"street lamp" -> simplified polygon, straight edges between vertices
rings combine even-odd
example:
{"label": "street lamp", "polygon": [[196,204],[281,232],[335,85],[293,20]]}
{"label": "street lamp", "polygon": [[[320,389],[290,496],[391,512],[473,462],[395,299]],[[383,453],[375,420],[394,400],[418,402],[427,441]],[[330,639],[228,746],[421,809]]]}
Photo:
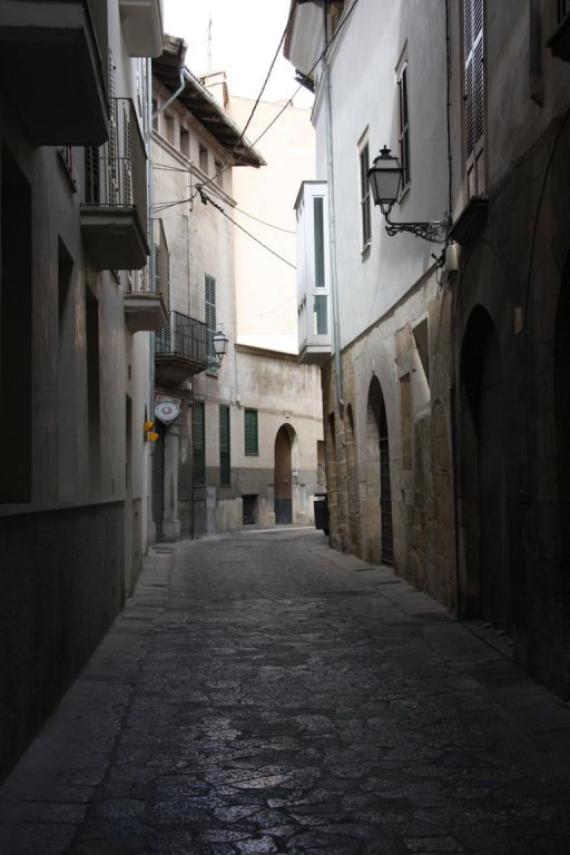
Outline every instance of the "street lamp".
{"label": "street lamp", "polygon": [[227,351],[228,338],[223,331],[219,330],[214,334],[213,339],[214,349],[219,362],[221,364],[223,358]]}
{"label": "street lamp", "polygon": [[449,221],[445,216],[441,221],[427,222],[394,223],[389,215],[398,198],[403,176],[403,168],[387,146],[383,146],[367,173],[374,204],[379,206],[386,220],[386,231],[390,237],[402,232],[407,232],[432,242],[447,243]]}

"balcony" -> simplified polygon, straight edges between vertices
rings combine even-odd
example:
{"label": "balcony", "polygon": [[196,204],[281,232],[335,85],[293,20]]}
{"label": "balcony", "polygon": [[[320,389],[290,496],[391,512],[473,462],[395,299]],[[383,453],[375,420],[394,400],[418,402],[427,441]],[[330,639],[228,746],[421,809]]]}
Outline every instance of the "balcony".
{"label": "balcony", "polygon": [[129,54],[133,57],[157,57],[162,54],[163,46],[163,0],[120,0],[120,10],[122,25]]}
{"label": "balcony", "polygon": [[554,28],[554,33],[548,42],[552,55],[564,61],[570,62],[570,0],[556,0]]}
{"label": "balcony", "polygon": [[18,111],[28,137],[34,145],[99,145],[108,138],[108,116],[106,91],[97,36],[87,0],[0,0],[0,74],[4,91]]}
{"label": "balcony", "polygon": [[147,225],[148,221],[146,151],[133,103],[129,98],[115,98],[111,103],[109,142],[99,148],[89,148],[85,150],[85,197],[81,209],[81,227],[83,239],[92,266],[97,270],[138,270],[146,265],[149,252],[147,237]]}
{"label": "balcony", "polygon": [[176,387],[192,376],[205,370],[208,366],[206,324],[174,310],[169,315],[167,326],[156,334],[155,363],[156,383],[170,387]]}
{"label": "balcony", "polygon": [[297,217],[297,282],[298,304],[299,358],[300,363],[322,365],[331,355],[331,307],[328,243],[327,188],[326,182],[306,181],[301,184],[295,205]]}
{"label": "balcony", "polygon": [[134,271],[129,274],[127,290],[123,294],[123,300],[126,326],[131,333],[135,333],[139,331],[156,331],[165,327],[169,321],[167,311],[169,296],[169,254],[162,220],[153,220],[154,246],[154,277],[152,282],[149,277],[149,268],[139,271]]}

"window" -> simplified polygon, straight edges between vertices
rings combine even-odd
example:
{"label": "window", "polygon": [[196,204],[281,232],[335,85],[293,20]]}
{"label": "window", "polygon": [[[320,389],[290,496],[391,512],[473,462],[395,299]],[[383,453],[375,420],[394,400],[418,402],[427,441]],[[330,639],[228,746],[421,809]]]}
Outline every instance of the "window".
{"label": "window", "polygon": [[205,484],[205,409],[204,402],[194,402],[192,406],[192,434],[193,456],[193,486],[201,486]]}
{"label": "window", "polygon": [[219,442],[220,464],[220,485],[226,485],[227,486],[231,484],[231,470],[230,447],[230,410],[228,406],[224,405],[220,405],[219,410]]}
{"label": "window", "polygon": [[370,201],[370,187],[367,175],[369,164],[369,147],[367,141],[362,147],[359,152],[360,174],[360,194],[362,241],[362,245],[363,249],[369,245],[371,240],[371,224]]}
{"label": "window", "polygon": [[32,458],[32,260],[32,188],[6,148],[0,148],[1,168],[0,177],[0,278],[3,286],[0,291],[0,394],[5,414],[2,424],[2,445],[0,449],[0,502],[27,502],[31,500],[32,478],[31,464]]}
{"label": "window", "polygon": [[99,479],[100,459],[100,376],[99,353],[100,346],[99,333],[99,303],[88,287],[86,293],[86,341],[87,375],[88,432],[89,450],[89,472],[90,490],[92,494],[97,491]]}
{"label": "window", "polygon": [[325,287],[324,244],[324,201],[322,197],[315,197],[313,200],[314,241],[315,255],[315,287]]}
{"label": "window", "polygon": [[402,190],[408,186],[411,180],[410,161],[409,126],[408,93],[407,64],[403,64],[398,76],[399,121],[399,136],[400,164],[403,170],[402,177]]}
{"label": "window", "polygon": [[484,0],[463,0],[464,95],[464,131],[465,163],[468,194],[469,198],[483,194],[485,190],[484,119],[485,106],[484,89]]}
{"label": "window", "polygon": [[223,182],[224,184],[223,175],[223,164],[220,160],[215,160],[215,180],[218,185],[223,188]]}
{"label": "window", "polygon": [[216,374],[219,364],[215,349],[214,338],[216,331],[216,280],[211,276],[206,273],[205,280],[205,316],[207,332],[207,348],[208,370]]}
{"label": "window", "polygon": [[187,129],[181,127],[180,132],[180,151],[186,158],[190,159],[190,135]]}
{"label": "window", "polygon": [[316,335],[326,335],[328,331],[327,306],[327,295],[316,295],[314,298],[314,326],[313,333]]}
{"label": "window", "polygon": [[246,409],[244,412],[244,427],[245,449],[245,455],[250,456],[258,456],[258,414],[257,410],[251,409]]}
{"label": "window", "polygon": [[166,137],[169,143],[173,145],[175,144],[176,123],[173,116],[165,115],[166,131]]}
{"label": "window", "polygon": [[208,152],[207,148],[200,144],[199,147],[199,166],[203,173],[208,174],[209,163],[208,162]]}

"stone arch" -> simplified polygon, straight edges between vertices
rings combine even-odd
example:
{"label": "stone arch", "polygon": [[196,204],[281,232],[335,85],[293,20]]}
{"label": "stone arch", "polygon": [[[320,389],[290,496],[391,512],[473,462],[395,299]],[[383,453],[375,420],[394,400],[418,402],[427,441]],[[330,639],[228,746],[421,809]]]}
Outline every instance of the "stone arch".
{"label": "stone arch", "polygon": [[369,557],[371,561],[393,564],[393,527],[388,426],[383,392],[378,378],[374,375],[369,386],[367,402],[366,435],[367,506],[366,518],[368,527]]}
{"label": "stone arch", "polygon": [[345,453],[347,473],[347,489],[350,545],[351,551],[358,552],[360,536],[360,509],[359,488],[358,467],[353,409],[349,403],[346,410],[345,427]]}
{"label": "stone arch", "polygon": [[461,592],[463,616],[481,618],[492,623],[499,629],[510,632],[512,627],[512,591],[508,553],[505,448],[505,412],[501,354],[495,326],[488,312],[479,304],[472,311],[465,330],[461,352],[460,375],[461,518],[465,553],[465,569]]}
{"label": "stone arch", "polygon": [[285,423],[277,430],[274,448],[274,507],[276,524],[289,524],[293,522],[294,508],[294,494],[293,473],[298,467],[298,444],[295,430],[290,424]]}
{"label": "stone arch", "polygon": [[[561,577],[561,589],[567,592],[567,596],[570,600],[570,255],[563,274],[557,309],[554,336],[554,392],[556,441],[559,532],[559,561]],[[567,616],[570,620],[570,602]]]}

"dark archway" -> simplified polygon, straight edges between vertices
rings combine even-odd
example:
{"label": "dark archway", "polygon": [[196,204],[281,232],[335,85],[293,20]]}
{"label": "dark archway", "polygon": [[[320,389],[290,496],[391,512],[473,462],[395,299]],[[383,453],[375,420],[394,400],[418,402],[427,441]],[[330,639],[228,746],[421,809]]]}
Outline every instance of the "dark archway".
{"label": "dark archway", "polygon": [[470,316],[464,337],[461,358],[461,506],[467,576],[462,594],[464,617],[480,617],[508,633],[512,628],[512,591],[508,558],[505,451],[505,412],[501,354],[493,321],[485,309],[478,305]]}
{"label": "dark archway", "polygon": [[345,453],[347,472],[347,491],[349,526],[351,549],[356,552],[359,548],[360,534],[360,511],[358,465],[356,449],[354,420],[352,407],[349,403],[346,410],[345,431]]}
{"label": "dark archway", "polygon": [[277,524],[290,524],[293,518],[292,499],[292,429],[284,424],[278,431],[275,439],[274,500],[275,519]]}
{"label": "dark archway", "polygon": [[[370,383],[367,406],[367,447],[369,479],[368,477],[369,494],[368,509],[370,522],[373,527],[379,529],[380,539],[379,561],[392,565],[394,558],[391,482],[388,427],[383,393],[378,379],[375,375]],[[370,531],[372,557],[377,551],[373,545],[376,540],[375,531]]]}
{"label": "dark archway", "polygon": [[[559,517],[561,589],[570,593],[570,257],[564,272],[558,305],[555,330],[554,351],[554,379],[557,465]],[[570,617],[570,606],[567,615]]]}

